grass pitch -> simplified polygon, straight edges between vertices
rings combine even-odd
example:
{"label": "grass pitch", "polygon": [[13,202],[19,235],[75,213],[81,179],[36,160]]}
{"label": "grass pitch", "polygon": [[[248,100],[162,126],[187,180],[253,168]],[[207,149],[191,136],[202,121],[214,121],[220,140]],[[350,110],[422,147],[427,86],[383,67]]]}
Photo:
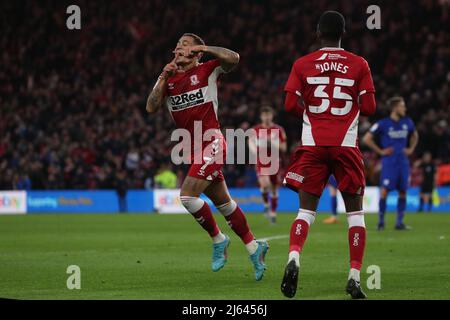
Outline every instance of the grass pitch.
{"label": "grass pitch", "polygon": [[[207,235],[189,215],[144,215],[134,214],[112,215],[62,215],[49,215],[0,216],[0,297],[24,299],[284,299],[279,288],[287,258],[289,229],[295,214],[279,214],[277,226],[270,226],[261,214],[247,214],[249,223],[257,237],[278,237],[270,241],[270,249],[266,259],[268,269],[261,283],[254,281],[252,268],[243,245],[226,224],[221,216],[215,215],[221,229],[231,237],[228,264],[220,271],[214,274],[210,269],[211,243]],[[393,230],[395,214],[388,214],[386,231],[382,232],[375,231],[376,215],[366,215],[368,236],[362,276],[363,287],[370,299],[450,299],[450,214],[408,214],[405,220],[414,230],[401,232]],[[340,216],[340,223],[336,225],[325,225],[320,222],[326,215],[320,213],[311,229],[302,254],[300,278],[296,299],[348,299],[344,292],[348,270],[347,224],[344,216]],[[381,269],[381,290],[369,290],[366,286],[366,268],[370,265],[378,265]],[[81,270],[81,290],[67,290],[66,281],[69,276],[66,272],[68,265],[78,265]]]}

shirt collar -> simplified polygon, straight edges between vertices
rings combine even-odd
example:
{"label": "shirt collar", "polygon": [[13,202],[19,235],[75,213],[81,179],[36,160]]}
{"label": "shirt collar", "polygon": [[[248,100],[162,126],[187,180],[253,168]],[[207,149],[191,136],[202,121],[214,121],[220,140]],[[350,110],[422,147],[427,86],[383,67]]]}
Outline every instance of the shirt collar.
{"label": "shirt collar", "polygon": [[343,48],[339,47],[324,47],[320,49],[318,50],[344,50]]}

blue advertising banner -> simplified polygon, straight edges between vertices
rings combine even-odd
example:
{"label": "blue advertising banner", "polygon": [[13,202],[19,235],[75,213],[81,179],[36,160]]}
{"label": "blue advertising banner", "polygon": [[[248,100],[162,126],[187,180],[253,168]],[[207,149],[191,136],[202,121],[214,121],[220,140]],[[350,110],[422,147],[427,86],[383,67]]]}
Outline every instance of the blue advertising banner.
{"label": "blue advertising banner", "polygon": [[27,213],[58,213],[62,212],[69,213],[118,213],[118,199],[115,191],[79,191],[72,190],[68,191],[27,191]]}
{"label": "blue advertising banner", "polygon": [[[129,190],[125,199],[119,199],[116,192],[112,190],[104,191],[30,191],[26,192],[26,213],[115,213],[122,212],[145,213],[186,213],[179,200],[179,190],[157,190],[153,191],[143,190]],[[259,188],[230,188],[231,197],[240,205],[244,212],[254,213],[263,212],[263,204]],[[278,212],[297,212],[299,205],[298,195],[289,189],[282,187],[279,191],[279,199]],[[443,187],[436,190],[433,196],[433,212],[450,212],[450,187]],[[371,187],[366,189],[365,206],[367,212],[377,212],[379,194],[376,187]],[[407,195],[407,212],[416,212],[420,203],[419,190],[415,188],[410,188]],[[325,189],[319,203],[318,212],[331,212],[331,201],[328,189]],[[397,199],[397,192],[391,192],[387,198],[388,211],[396,211]],[[216,211],[210,200],[203,196],[201,197],[208,202],[213,210]],[[339,199],[339,206],[343,212],[343,203]]]}
{"label": "blue advertising banner", "polygon": [[135,213],[152,213],[154,210],[153,191],[143,190],[131,190],[127,192],[126,199],[127,211]]}

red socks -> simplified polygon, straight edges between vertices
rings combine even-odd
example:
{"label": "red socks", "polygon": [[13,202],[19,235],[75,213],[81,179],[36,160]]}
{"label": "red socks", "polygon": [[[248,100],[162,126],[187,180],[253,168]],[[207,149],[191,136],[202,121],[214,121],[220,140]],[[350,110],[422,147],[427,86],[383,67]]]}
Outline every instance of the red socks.
{"label": "red socks", "polygon": [[219,233],[219,229],[217,224],[212,214],[211,210],[209,206],[205,201],[204,203],[200,210],[192,214],[200,225],[202,226],[204,230],[206,230],[211,237],[215,236]]}
{"label": "red socks", "polygon": [[278,197],[271,197],[271,210],[272,212],[276,212],[276,211],[278,204]]}
{"label": "red socks", "polygon": [[366,231],[365,227],[359,226],[351,226],[348,231],[348,236],[350,255],[350,267],[355,269],[360,270],[361,268],[365,247],[366,235]]}
{"label": "red socks", "polygon": [[289,251],[297,251],[300,253],[308,235],[309,227],[308,223],[304,220],[295,220],[292,225],[290,233],[290,242]]}
{"label": "red socks", "polygon": [[247,244],[254,240],[254,237],[248,226],[245,216],[240,207],[236,205],[236,206],[232,213],[228,215],[224,215],[226,220],[228,224],[235,233],[240,237],[244,244]]}
{"label": "red socks", "polygon": [[314,222],[316,213],[312,211],[304,209],[300,209],[297,217],[295,221],[293,222],[290,233],[290,244],[289,251],[296,251],[300,253],[306,240],[308,233],[310,225]]}

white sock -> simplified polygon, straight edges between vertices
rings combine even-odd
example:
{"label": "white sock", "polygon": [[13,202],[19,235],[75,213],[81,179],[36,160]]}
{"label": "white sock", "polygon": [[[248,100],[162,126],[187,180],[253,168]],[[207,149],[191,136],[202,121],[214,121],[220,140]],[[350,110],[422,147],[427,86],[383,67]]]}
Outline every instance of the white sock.
{"label": "white sock", "polygon": [[299,259],[299,252],[297,251],[291,251],[290,253],[289,251],[288,263],[292,260],[294,260],[296,264],[297,268],[298,267],[300,266]]}
{"label": "white sock", "polygon": [[220,231],[217,235],[211,238],[214,244],[216,244],[222,242],[226,239],[225,235],[221,232]]}
{"label": "white sock", "polygon": [[360,270],[354,269],[356,268],[351,268],[349,274],[348,279],[353,279],[358,282],[360,282]]}
{"label": "white sock", "polygon": [[245,246],[247,250],[250,255],[254,254],[258,248],[258,244],[257,244],[256,240],[252,240],[252,241],[245,245]]}

